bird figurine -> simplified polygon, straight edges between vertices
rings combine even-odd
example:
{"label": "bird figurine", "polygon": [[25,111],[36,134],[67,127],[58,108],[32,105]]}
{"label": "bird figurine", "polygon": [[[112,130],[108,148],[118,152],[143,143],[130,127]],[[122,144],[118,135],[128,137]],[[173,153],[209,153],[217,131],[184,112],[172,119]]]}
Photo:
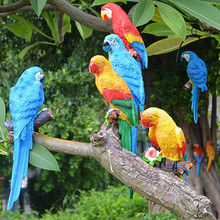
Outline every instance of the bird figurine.
{"label": "bird figurine", "polygon": [[212,163],[215,158],[215,150],[211,143],[210,139],[208,142],[207,140],[206,147],[206,154],[208,158],[207,172],[208,174]]}
{"label": "bird figurine", "polygon": [[193,154],[196,161],[197,169],[197,176],[198,176],[200,175],[201,163],[203,159],[204,156],[204,152],[203,148],[198,144],[200,143],[195,143],[193,146]]}
{"label": "bird figurine", "polygon": [[188,76],[192,82],[193,83],[192,94],[192,99],[191,97],[192,103],[192,108],[194,117],[194,121],[197,125],[198,117],[198,108],[199,96],[201,91],[203,92],[208,90],[206,83],[207,79],[207,68],[205,62],[200,58],[194,52],[190,51],[186,51],[182,53],[181,57],[181,61],[183,61],[184,58],[188,63],[187,68],[187,72]]}
{"label": "bird figurine", "polygon": [[18,80],[15,86],[10,89],[9,100],[9,106],[12,119],[14,127],[13,131],[14,135],[14,145],[13,164],[11,180],[11,187],[7,209],[10,210],[13,206],[14,202],[18,199],[20,192],[22,180],[27,174],[29,157],[29,152],[32,148],[33,144],[32,136],[34,132],[34,120],[38,113],[38,109],[43,105],[44,99],[44,93],[42,84],[44,83],[44,76],[43,71],[41,68],[34,66],[24,71]]}
{"label": "bird figurine", "polygon": [[[125,81],[132,94],[136,109],[136,113],[138,116],[138,108],[140,104],[140,109],[141,113],[143,112],[144,108],[145,97],[144,84],[143,80],[142,73],[139,63],[131,56],[130,55],[128,51],[127,51],[123,42],[118,35],[112,34],[107,36],[106,36],[103,43],[103,50],[109,54],[111,66],[114,71]],[[133,149],[133,153],[137,153],[137,128],[133,126],[132,129],[132,142],[133,142],[132,146],[136,145]]]}
{"label": "bird figurine", "polygon": [[[109,61],[105,57],[100,55],[95,55],[97,56],[92,57],[90,61],[89,68],[90,73],[95,74],[95,81],[97,88],[102,95],[109,103],[112,108],[120,112],[119,121],[119,133],[121,137],[121,146],[125,148],[129,151],[132,151],[132,126],[137,127],[138,120],[136,112],[134,100],[132,94],[125,81],[113,70]],[[132,198],[132,191],[130,191],[130,198]]]}
{"label": "bird figurine", "polygon": [[118,35],[122,40],[126,48],[130,53],[132,56],[137,57],[137,59],[141,64],[143,69],[147,69],[148,67],[148,59],[147,52],[145,47],[144,42],[138,30],[133,24],[126,13],[125,13],[121,7],[114,3],[108,3],[104,5],[103,5],[101,9],[101,16],[103,20],[112,20],[112,26],[114,34]]}
{"label": "bird figurine", "polygon": [[[175,122],[173,120],[168,114],[168,113],[161,109],[154,107],[150,107],[143,112],[141,122],[142,124],[145,128],[149,128],[149,139],[151,143],[155,146],[159,147],[161,149],[160,154],[161,157],[167,158],[174,161],[183,161],[187,159],[186,156],[186,143],[184,134],[181,128],[177,126]],[[185,157],[186,159],[183,158]]]}

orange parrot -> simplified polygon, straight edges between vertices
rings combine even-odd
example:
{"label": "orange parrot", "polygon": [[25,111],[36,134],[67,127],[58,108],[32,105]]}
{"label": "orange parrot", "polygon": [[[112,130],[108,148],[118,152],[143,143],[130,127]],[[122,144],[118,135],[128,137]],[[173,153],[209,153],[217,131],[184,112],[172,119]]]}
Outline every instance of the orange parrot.
{"label": "orange parrot", "polygon": [[215,150],[213,146],[211,145],[211,141],[209,141],[211,140],[207,141],[206,148],[206,152],[208,159],[207,174],[209,171],[212,163],[215,158]]}

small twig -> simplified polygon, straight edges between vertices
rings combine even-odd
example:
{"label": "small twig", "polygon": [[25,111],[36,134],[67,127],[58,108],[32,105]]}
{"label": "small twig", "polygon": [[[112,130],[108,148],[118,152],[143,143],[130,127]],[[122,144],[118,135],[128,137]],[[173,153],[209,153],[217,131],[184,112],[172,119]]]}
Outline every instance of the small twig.
{"label": "small twig", "polygon": [[[37,116],[34,121],[34,130],[37,131],[39,127],[43,126],[45,123],[54,119],[54,115],[53,117],[52,112],[50,108],[46,108],[42,110]],[[13,131],[13,121],[11,120],[6,119],[5,124],[4,122],[4,126],[10,131]]]}
{"label": "small twig", "polygon": [[5,12],[13,11],[15,10],[23,7],[29,5],[29,0],[20,0],[20,1],[6,5],[4,5],[0,6],[0,13]]}

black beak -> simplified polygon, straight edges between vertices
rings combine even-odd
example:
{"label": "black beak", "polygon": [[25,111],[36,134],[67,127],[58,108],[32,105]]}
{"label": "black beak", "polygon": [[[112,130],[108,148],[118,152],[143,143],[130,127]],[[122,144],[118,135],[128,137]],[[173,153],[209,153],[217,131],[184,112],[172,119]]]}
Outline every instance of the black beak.
{"label": "black beak", "polygon": [[105,47],[109,46],[109,42],[105,41],[104,41],[102,45],[104,47]]}
{"label": "black beak", "polygon": [[40,81],[42,83],[44,83],[45,79],[45,77],[43,76]]}

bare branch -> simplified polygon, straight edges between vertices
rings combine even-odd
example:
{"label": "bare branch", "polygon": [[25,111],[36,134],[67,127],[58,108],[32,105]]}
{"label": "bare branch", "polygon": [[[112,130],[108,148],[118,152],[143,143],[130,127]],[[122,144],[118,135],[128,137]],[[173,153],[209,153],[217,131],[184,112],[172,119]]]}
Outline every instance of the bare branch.
{"label": "bare branch", "polygon": [[[1,13],[0,12],[0,17],[4,17],[15,14],[21,12],[34,12],[33,8],[31,7],[33,6],[26,6],[12,11]],[[44,5],[43,11],[54,11],[55,9],[54,7],[50,5],[46,5],[45,7]]]}
{"label": "bare branch", "polygon": [[72,5],[68,2],[65,0],[48,0],[48,3],[56,8],[57,10],[66,14],[71,18],[88,27],[92,29],[97,31],[108,32],[112,32],[112,26],[111,21],[105,21],[100,18],[97,17],[89,14]]}
{"label": "bare branch", "polygon": [[20,1],[6,5],[4,5],[0,6],[0,13],[5,12],[13,11],[23,7],[29,5],[29,0],[20,0]]}
{"label": "bare branch", "polygon": [[[35,119],[34,122],[34,130],[38,130],[38,128],[42,126],[49,121],[50,121],[54,119],[54,116],[53,116],[50,108],[46,108],[39,112],[39,113]],[[6,119],[5,124],[4,122],[4,126],[10,131],[13,131],[13,121],[11,120]]]}

